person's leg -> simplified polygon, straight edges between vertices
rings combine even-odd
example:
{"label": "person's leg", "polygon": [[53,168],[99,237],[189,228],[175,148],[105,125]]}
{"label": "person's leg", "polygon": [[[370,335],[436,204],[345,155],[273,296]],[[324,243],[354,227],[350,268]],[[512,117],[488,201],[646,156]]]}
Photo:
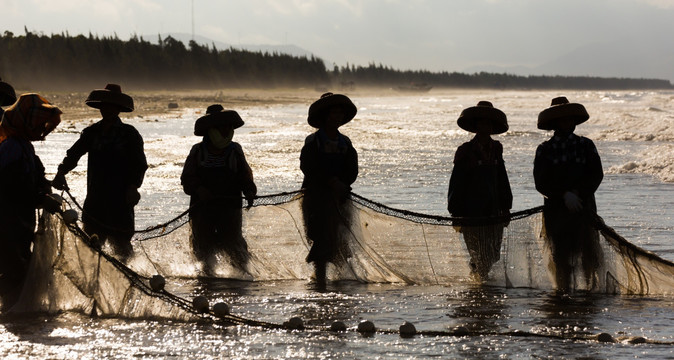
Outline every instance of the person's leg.
{"label": "person's leg", "polygon": [[111,246],[114,252],[124,264],[134,255],[133,245],[132,247],[131,240],[133,234],[120,234],[118,235],[112,235],[108,237]]}
{"label": "person's leg", "polygon": [[34,234],[32,230],[20,226],[14,228],[7,226],[0,235],[0,240],[2,240],[2,245],[0,249],[0,299],[2,302],[2,309],[6,310],[16,303],[22,290],[26,277],[31,256],[30,245],[34,238]]}
{"label": "person's leg", "polygon": [[319,287],[325,287],[327,281],[326,277],[326,273],[327,263],[320,261],[316,261],[318,262],[314,262],[315,271],[315,275],[316,285]]}
{"label": "person's leg", "polygon": [[203,270],[206,276],[213,277],[216,275],[210,260],[211,255],[214,251],[214,238],[216,237],[215,230],[210,222],[205,219],[199,214],[194,214],[190,220],[190,224],[191,230],[190,239],[192,246],[194,256],[202,264]]}

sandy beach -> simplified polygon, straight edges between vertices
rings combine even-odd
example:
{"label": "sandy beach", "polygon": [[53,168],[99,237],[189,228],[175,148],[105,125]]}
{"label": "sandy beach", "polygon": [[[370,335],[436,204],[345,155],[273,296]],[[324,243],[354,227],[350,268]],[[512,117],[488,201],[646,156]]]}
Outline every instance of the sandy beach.
{"label": "sandy beach", "polygon": [[[205,108],[212,104],[218,103],[229,109],[237,110],[253,106],[296,103],[306,103],[307,107],[320,95],[319,91],[308,89],[236,89],[200,90],[127,91],[123,87],[124,92],[131,96],[134,100],[135,109],[131,116],[144,118],[154,116],[158,116],[186,108]],[[62,121],[76,121],[100,117],[98,111],[85,105],[85,101],[89,92],[54,92],[50,91],[42,92],[36,92],[45,97],[49,102],[59,107],[63,112]],[[17,89],[17,94],[28,92]],[[175,104],[172,108],[169,104]]]}
{"label": "sandy beach", "polygon": [[[354,99],[360,96],[400,96],[405,94],[390,88],[327,89],[293,88],[281,88],[265,89],[251,88],[239,89],[235,88],[202,90],[127,90],[122,87],[123,92],[131,96],[134,100],[135,110],[130,114],[122,114],[122,118],[130,116],[144,118],[164,115],[184,108],[197,109],[201,108],[205,110],[207,106],[218,103],[228,109],[239,110],[255,106],[261,106],[279,104],[306,104],[307,109],[313,101],[319,98],[321,94],[328,91],[345,94]],[[36,92],[44,97],[51,103],[59,107],[63,112],[62,121],[74,121],[99,118],[98,110],[86,106],[84,102],[90,92],[54,91],[47,91],[16,89],[16,95],[29,92]],[[443,93],[457,91],[461,89],[444,89]],[[170,103],[178,106],[169,108]]]}

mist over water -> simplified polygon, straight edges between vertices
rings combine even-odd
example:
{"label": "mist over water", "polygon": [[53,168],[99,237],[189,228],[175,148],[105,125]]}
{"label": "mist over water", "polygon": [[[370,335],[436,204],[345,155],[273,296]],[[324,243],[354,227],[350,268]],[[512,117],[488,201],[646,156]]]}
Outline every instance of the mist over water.
{"label": "mist over water", "polygon": [[[339,129],[351,139],[359,154],[360,174],[352,191],[391,207],[445,216],[447,190],[455,148],[473,137],[455,124],[461,110],[486,99],[508,115],[509,133],[494,137],[504,145],[504,156],[514,196],[514,212],[543,204],[534,187],[532,170],[536,146],[552,135],[536,128],[537,115],[559,94],[586,106],[591,118],[575,131],[594,140],[601,155],[606,176],[597,193],[598,214],[630,242],[673,261],[674,205],[674,92],[638,92],[434,91],[416,96],[349,95],[360,110],[354,120]],[[483,288],[468,284],[449,286],[410,286],[383,284],[336,283],[319,293],[304,281],[278,282],[197,281],[175,279],[170,286],[186,296],[201,294],[232,304],[233,311],[245,317],[281,322],[298,315],[311,324],[324,325],[338,319],[354,327],[361,319],[372,319],[378,327],[396,329],[404,320],[414,322],[419,330],[446,330],[458,326],[493,332],[516,330],[566,334],[620,333],[666,341],[674,340],[672,299],[578,294],[563,300],[543,290]],[[632,358],[645,353],[659,357],[672,356],[671,346],[606,344],[548,338],[480,336],[401,339],[396,335],[378,334],[367,339],[352,331],[346,334],[277,332],[243,327],[231,328],[118,319],[94,319],[74,313],[54,317],[2,322],[0,354],[42,357],[156,356],[161,357],[322,358],[404,358],[424,356],[495,358],[540,357],[595,357]],[[194,122],[204,109],[185,109],[160,117],[122,119],[136,127],[144,137],[149,166],[141,192],[142,198],[136,209],[137,229],[165,222],[188,208],[189,198],[182,193],[179,177],[190,147],[201,139],[192,134]],[[254,173],[260,195],[300,189],[299,155],[305,137],[314,130],[306,122],[308,104],[258,106],[238,110],[246,124],[235,132],[234,140],[241,144]],[[50,177],[78,134],[60,129],[35,147]],[[86,156],[67,177],[74,195],[83,202],[86,192]],[[77,132],[89,123],[75,124]]]}

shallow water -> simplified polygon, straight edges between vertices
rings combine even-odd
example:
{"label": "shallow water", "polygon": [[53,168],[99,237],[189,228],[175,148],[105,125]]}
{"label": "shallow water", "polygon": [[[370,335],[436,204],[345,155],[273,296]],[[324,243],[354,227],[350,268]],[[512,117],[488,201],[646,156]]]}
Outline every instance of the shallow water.
{"label": "shallow water", "polygon": [[[353,329],[363,318],[373,321],[378,328],[395,330],[404,320],[414,323],[418,330],[445,331],[461,325],[471,330],[468,336],[427,336],[404,339],[397,335],[379,333],[366,338],[353,331],[337,334],[324,331],[287,332],[245,327],[227,327],[202,324],[91,318],[81,314],[4,319],[0,325],[0,354],[11,357],[62,358],[138,357],[189,358],[399,358],[424,357],[471,358],[596,358],[673,357],[671,344],[607,344],[569,338],[604,332],[617,336],[641,336],[662,342],[674,342],[674,302],[668,297],[616,296],[577,294],[562,299],[550,292],[533,289],[482,288],[466,282],[450,286],[411,286],[342,282],[328,285],[327,291],[316,291],[308,281],[258,282],[172,280],[173,290],[188,297],[203,293],[213,301],[227,301],[237,315],[278,323],[300,315],[308,325],[325,326],[339,319]],[[356,119],[342,128],[359,151],[360,175],[353,188],[356,193],[392,207],[445,216],[447,188],[455,148],[472,137],[455,125],[461,109],[488,99],[509,116],[510,132],[495,139],[501,141],[515,200],[513,210],[521,210],[543,204],[533,185],[532,166],[535,147],[551,135],[535,128],[536,115],[558,94],[549,92],[524,92],[432,91],[421,96],[352,96],[359,109]],[[606,174],[597,196],[600,215],[626,239],[669,260],[674,260],[673,232],[674,184],[668,179],[673,178],[674,92],[566,92],[567,98],[584,104],[592,118],[576,132],[596,140]],[[241,144],[254,171],[260,194],[297,190],[300,184],[299,153],[305,136],[313,130],[305,123],[308,104],[251,107],[239,112],[247,124],[236,132],[234,140]],[[163,117],[125,120],[137,127],[143,136],[150,166],[141,193],[143,197],[137,209],[137,229],[169,220],[187,207],[188,199],[182,192],[178,178],[190,147],[200,139],[190,134],[201,109],[187,109]],[[36,146],[49,174],[53,172],[85,123],[70,129],[62,124],[60,131],[49,136],[47,141]],[[85,198],[85,158],[67,178],[77,199]],[[501,335],[516,330],[531,334],[565,335],[566,340],[550,336],[517,336]]]}

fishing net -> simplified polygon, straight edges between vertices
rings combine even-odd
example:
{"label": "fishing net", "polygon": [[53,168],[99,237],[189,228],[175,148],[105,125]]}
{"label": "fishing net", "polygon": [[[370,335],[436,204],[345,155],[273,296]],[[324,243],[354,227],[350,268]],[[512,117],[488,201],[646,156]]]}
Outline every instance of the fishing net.
{"label": "fishing net", "polygon": [[[391,208],[353,193],[342,215],[340,231],[349,249],[328,268],[328,279],[409,284],[436,284],[447,285],[479,281],[492,286],[554,289],[550,250],[542,233],[541,207],[515,213],[504,219],[480,219],[471,223],[465,219],[426,215]],[[212,312],[201,313],[192,306],[192,302],[164,290],[156,291],[149,286],[149,277],[159,274],[167,278],[176,277],[193,278],[204,276],[203,265],[193,255],[190,240],[189,215],[186,211],[168,222],[137,232],[132,241],[136,255],[125,264],[119,261],[106,246],[99,250],[77,223],[66,224],[60,214],[42,214],[27,281],[14,312],[43,312],[78,311],[106,316],[137,318],[166,318],[189,321],[208,317],[235,323],[280,326],[231,316],[216,318]],[[245,268],[241,268],[225,253],[214,253],[215,276],[252,281],[310,279],[314,269],[305,261],[311,242],[306,238],[301,206],[302,192],[293,192],[259,197],[252,207],[243,210],[243,235],[248,245],[250,260]],[[591,282],[587,280],[576,259],[571,276],[572,290],[626,294],[674,294],[674,264],[628,242],[597,217],[595,224],[600,236],[601,261]],[[487,252],[484,242],[466,246],[466,238],[494,237],[502,235],[501,245]],[[70,206],[78,206],[71,197]],[[481,257],[480,252],[491,255]]]}

